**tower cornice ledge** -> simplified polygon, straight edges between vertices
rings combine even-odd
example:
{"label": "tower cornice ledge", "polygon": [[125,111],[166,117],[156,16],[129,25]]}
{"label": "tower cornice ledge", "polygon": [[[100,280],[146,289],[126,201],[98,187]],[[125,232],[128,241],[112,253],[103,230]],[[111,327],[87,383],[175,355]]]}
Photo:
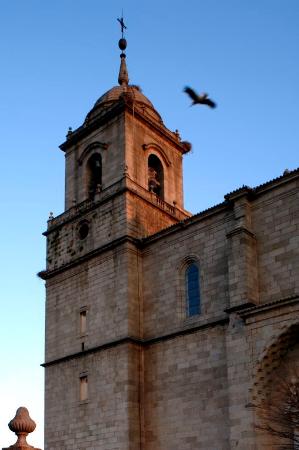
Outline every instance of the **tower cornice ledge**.
{"label": "tower cornice ledge", "polygon": [[271,302],[255,305],[251,307],[243,309],[238,312],[239,316],[246,322],[253,317],[257,315],[261,315],[268,312],[274,309],[286,308],[294,305],[298,305],[299,301],[299,295],[298,293],[291,296],[286,297],[275,300]]}
{"label": "tower cornice ledge", "polygon": [[120,99],[117,103],[98,115],[92,120],[84,124],[68,135],[68,139],[59,146],[60,149],[65,152],[74,145],[78,143],[92,132],[96,130],[103,125],[107,125],[107,123],[122,113],[127,112],[145,123],[169,141],[183,154],[188,153],[191,148],[177,138],[175,133],[167,129],[162,122],[155,121],[148,115],[137,105],[133,105],[133,103],[129,102],[124,99]]}
{"label": "tower cornice ledge", "polygon": [[69,269],[81,264],[86,261],[104,252],[111,250],[120,245],[127,243],[131,243],[138,247],[140,246],[141,240],[128,235],[124,235],[104,245],[103,245],[92,251],[87,253],[86,254],[57,268],[49,270],[43,270],[37,273],[38,277],[44,280],[47,280]]}
{"label": "tower cornice ledge", "polygon": [[48,229],[42,235],[47,236],[52,232],[69,222],[75,221],[79,217],[88,212],[96,208],[115,197],[126,192],[130,192],[163,211],[163,212],[180,221],[192,216],[188,211],[181,209],[166,202],[161,199],[155,194],[147,190],[135,182],[127,175],[125,175],[119,180],[101,192],[97,194],[97,198],[93,200],[88,199],[72,207],[56,217],[48,221]]}

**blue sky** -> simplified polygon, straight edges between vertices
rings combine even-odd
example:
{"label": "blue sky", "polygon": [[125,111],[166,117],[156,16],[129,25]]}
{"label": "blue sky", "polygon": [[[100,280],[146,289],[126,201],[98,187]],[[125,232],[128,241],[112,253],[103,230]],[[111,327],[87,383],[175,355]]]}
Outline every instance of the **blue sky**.
{"label": "blue sky", "polygon": [[[254,186],[281,175],[285,168],[293,169],[298,166],[299,134],[298,120],[299,82],[298,46],[299,40],[299,0],[173,0],[144,2],[130,0],[103,2],[96,0],[0,0],[0,47],[1,61],[0,84],[1,162],[1,271],[0,296],[2,302],[1,363],[0,447],[11,445],[15,439],[5,424],[13,417],[16,408],[24,403],[39,426],[28,441],[42,449],[43,371],[38,365],[44,360],[44,310],[45,296],[43,283],[35,274],[45,267],[45,239],[41,234],[45,229],[49,211],[56,215],[63,211],[64,179],[64,156],[57,146],[64,141],[67,127],[78,127],[99,96],[116,84],[120,59],[117,44],[120,34],[117,20],[123,7],[127,27],[127,61],[131,83],[140,85],[145,95],[149,97],[171,130],[179,129],[183,139],[193,143],[193,152],[185,157],[184,169],[185,207],[195,213],[222,201],[225,194],[244,184]],[[189,99],[181,91],[186,84],[200,91],[206,91],[219,104],[216,110],[200,107],[189,108]]]}

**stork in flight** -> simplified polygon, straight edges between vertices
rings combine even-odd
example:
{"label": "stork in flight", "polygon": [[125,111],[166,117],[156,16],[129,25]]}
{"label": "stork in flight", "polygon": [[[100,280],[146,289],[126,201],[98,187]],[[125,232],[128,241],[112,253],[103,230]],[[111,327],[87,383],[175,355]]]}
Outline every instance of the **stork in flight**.
{"label": "stork in flight", "polygon": [[189,106],[192,106],[196,104],[200,104],[210,106],[208,107],[214,108],[216,107],[216,103],[210,99],[209,100],[208,94],[204,93],[200,95],[199,95],[191,88],[187,86],[184,88],[184,92],[188,94],[192,100],[192,104]]}

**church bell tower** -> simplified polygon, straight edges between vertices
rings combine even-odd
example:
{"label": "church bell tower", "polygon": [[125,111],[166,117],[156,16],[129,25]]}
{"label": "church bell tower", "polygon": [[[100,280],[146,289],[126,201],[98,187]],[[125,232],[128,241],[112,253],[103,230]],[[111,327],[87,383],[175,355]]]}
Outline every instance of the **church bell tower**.
{"label": "church bell tower", "polygon": [[166,128],[159,114],[138,86],[130,85],[126,61],[126,41],[123,37],[119,42],[121,61],[117,85],[99,98],[78,129],[68,132],[66,140],[60,147],[65,154],[65,211],[60,215],[49,219],[47,232],[47,267],[40,275],[46,282],[45,411],[45,450],[108,450],[140,450],[142,437],[143,350],[141,344],[143,337],[143,317],[146,312],[143,302],[142,242],[145,238],[190,216],[183,207],[182,156],[190,150],[190,144],[181,141],[179,134]]}

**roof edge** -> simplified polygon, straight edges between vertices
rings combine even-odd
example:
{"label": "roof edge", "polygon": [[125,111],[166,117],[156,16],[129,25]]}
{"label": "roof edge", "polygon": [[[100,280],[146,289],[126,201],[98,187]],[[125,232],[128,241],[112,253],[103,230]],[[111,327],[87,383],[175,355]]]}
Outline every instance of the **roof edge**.
{"label": "roof edge", "polygon": [[232,208],[234,200],[244,195],[248,197],[251,201],[259,195],[280,185],[295,180],[293,179],[299,178],[299,168],[294,169],[294,170],[286,172],[282,175],[259,185],[253,188],[245,185],[229,193],[224,196],[224,201],[191,216],[152,235],[142,239],[143,244],[147,244],[154,240],[176,231],[179,229],[184,228],[198,221]]}

